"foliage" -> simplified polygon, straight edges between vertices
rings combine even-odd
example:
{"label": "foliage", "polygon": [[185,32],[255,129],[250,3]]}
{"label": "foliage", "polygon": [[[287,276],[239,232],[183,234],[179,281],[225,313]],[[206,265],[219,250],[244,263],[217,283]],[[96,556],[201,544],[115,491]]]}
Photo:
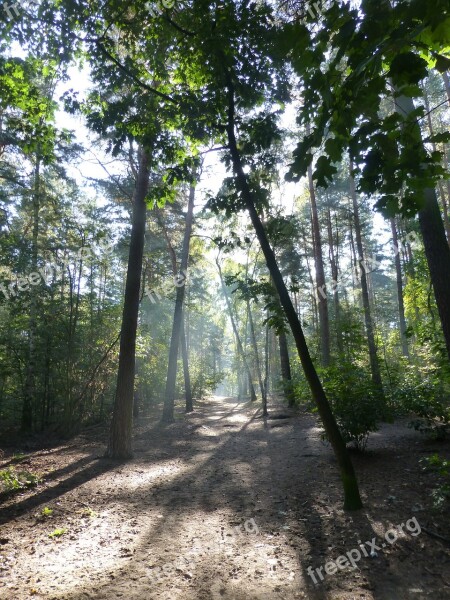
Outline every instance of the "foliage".
{"label": "foliage", "polygon": [[421,461],[424,470],[435,473],[438,481],[438,485],[431,493],[433,501],[433,504],[436,509],[443,510],[450,500],[450,460],[442,459],[437,453],[429,457],[424,457]]}
{"label": "foliage", "polygon": [[57,528],[52,532],[48,534],[48,538],[49,537],[53,539],[58,538],[62,536],[68,532],[68,529],[66,528]]}
{"label": "foliage", "polygon": [[4,491],[8,492],[11,491],[15,491],[35,487],[41,481],[41,477],[36,473],[24,470],[17,471],[13,466],[0,471],[0,484]]}
{"label": "foliage", "polygon": [[213,393],[224,379],[225,377],[225,372],[220,372],[213,374],[208,374],[201,370],[197,372],[193,371],[192,388],[192,394],[194,398],[201,399]]}
{"label": "foliage", "polygon": [[366,372],[354,364],[342,362],[337,365],[324,369],[322,374],[325,389],[329,397],[339,427],[346,443],[353,443],[360,451],[365,448],[370,432],[378,431],[378,424],[384,413],[384,404],[375,391],[371,381]]}
{"label": "foliage", "polygon": [[408,114],[389,110],[383,115],[379,110],[386,98],[414,98],[422,95],[419,83],[427,76],[427,67],[442,70],[442,63],[448,64],[450,50],[448,4],[444,0],[431,4],[416,0],[401,0],[392,8],[389,2],[366,0],[362,11],[347,4],[333,3],[324,13],[325,27],[311,31],[302,23],[289,24],[280,34],[293,67],[305,86],[304,103],[299,118],[301,123],[310,122],[313,114],[314,129],[297,146],[288,177],[297,179],[304,174],[313,157],[312,148],[321,146],[321,154],[316,163],[314,178],[320,186],[327,186],[337,172],[336,164],[349,149],[360,174],[360,189],[369,194],[380,193],[376,206],[390,216],[397,213],[412,216],[422,207],[424,189],[435,185],[446,173],[441,163],[441,152],[429,151],[419,140],[420,132],[416,123],[425,116],[423,106]]}
{"label": "foliage", "polygon": [[[367,444],[369,434],[378,430],[378,425],[384,415],[384,402],[378,397],[366,370],[359,365],[342,360],[336,365],[320,369],[320,373],[335,416],[345,442],[353,445],[360,450],[364,450]],[[292,386],[297,403],[305,404],[306,408],[316,412],[305,378],[298,375],[294,377]]]}

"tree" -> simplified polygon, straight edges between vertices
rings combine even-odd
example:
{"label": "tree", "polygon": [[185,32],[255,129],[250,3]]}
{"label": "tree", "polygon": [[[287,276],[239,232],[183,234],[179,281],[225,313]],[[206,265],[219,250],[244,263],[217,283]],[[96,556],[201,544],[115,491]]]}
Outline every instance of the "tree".
{"label": "tree", "polygon": [[[180,339],[185,385],[185,390],[186,412],[193,412],[193,403],[192,392],[189,369],[188,350],[186,340],[184,310],[183,312],[181,327]],[[175,281],[183,283],[186,278],[186,274],[179,273],[177,263],[176,254],[163,221],[158,212],[157,213],[157,217],[163,231],[164,237],[166,241],[171,260],[173,276]]]}
{"label": "tree", "polygon": [[244,366],[248,379],[251,397],[251,401],[256,401],[256,395],[252,381],[252,377],[250,369],[241,339],[235,318],[233,312],[230,300],[224,279],[219,259],[219,255],[216,258],[216,263],[227,308],[230,320],[236,341],[236,345]]}
{"label": "tree", "polygon": [[189,195],[188,206],[186,216],[185,228],[180,265],[180,273],[183,279],[182,284],[177,287],[172,332],[169,353],[169,357],[166,389],[162,419],[162,423],[170,423],[174,421],[174,408],[176,381],[177,364],[180,336],[183,324],[183,306],[185,291],[184,280],[188,271],[189,249],[193,219],[193,215],[195,195],[195,186],[192,182],[189,189]]}
{"label": "tree", "polygon": [[394,258],[396,274],[397,291],[399,322],[400,339],[403,357],[409,357],[408,342],[406,335],[406,323],[403,294],[403,281],[399,245],[396,222],[394,218],[390,219],[394,251]]}
{"label": "tree", "polygon": [[226,69],[225,76],[228,103],[227,110],[227,131],[229,150],[236,179],[236,186],[241,195],[246,207],[265,258],[269,272],[272,278],[291,329],[302,365],[326,432],[334,451],[339,465],[344,491],[344,508],[348,510],[356,510],[362,507],[358,486],[352,463],[323,388],[310,356],[301,325],[277,264],[276,259],[255,206],[252,193],[243,168],[235,133],[235,90],[232,74]]}
{"label": "tree", "polygon": [[[445,174],[439,153],[428,153],[417,122],[423,115],[423,108],[415,109],[413,99],[421,95],[419,83],[427,74],[429,68],[446,69],[448,64],[448,25],[450,21],[447,4],[426,5],[419,0],[401,0],[392,8],[389,2],[367,0],[361,12],[346,5],[333,5],[323,13],[324,23],[317,34],[311,33],[306,26],[294,25],[285,28],[285,41],[289,51],[308,48],[309,61],[300,61],[294,53],[293,66],[303,81],[306,90],[301,122],[315,114],[313,129],[296,148],[289,177],[296,179],[306,172],[312,158],[311,149],[326,139],[324,151],[317,161],[313,178],[325,187],[333,178],[337,170],[335,165],[348,147],[359,175],[359,190],[381,196],[375,205],[389,217],[398,214],[409,216],[417,213],[447,349],[450,358],[450,311],[448,277],[450,270],[450,254],[433,186]],[[381,118],[378,109],[394,92],[396,110]],[[333,40],[331,51],[328,43],[330,35]]]}
{"label": "tree", "polygon": [[352,200],[354,224],[355,228],[356,245],[358,253],[359,278],[361,287],[365,323],[370,362],[371,373],[374,386],[380,395],[383,396],[383,390],[380,370],[375,339],[374,329],[369,299],[367,279],[367,265],[364,256],[359,211],[354,180],[352,175],[353,167],[352,161],[350,159],[350,191]]}
{"label": "tree", "polygon": [[311,205],[315,270],[317,290],[320,290],[320,297],[318,294],[318,301],[319,323],[321,346],[321,357],[322,365],[326,367],[330,365],[330,334],[327,292],[325,278],[323,254],[322,249],[322,243],[319,219],[311,165],[308,165],[308,181]]}
{"label": "tree", "polygon": [[146,218],[146,199],[149,187],[150,149],[141,146],[139,150],[139,165],[133,202],[133,207],[129,254],[122,319],[118,372],[113,415],[107,452],[107,456],[116,459],[126,459],[132,457],[132,435],[135,365],[136,334],[139,308],[141,278]]}

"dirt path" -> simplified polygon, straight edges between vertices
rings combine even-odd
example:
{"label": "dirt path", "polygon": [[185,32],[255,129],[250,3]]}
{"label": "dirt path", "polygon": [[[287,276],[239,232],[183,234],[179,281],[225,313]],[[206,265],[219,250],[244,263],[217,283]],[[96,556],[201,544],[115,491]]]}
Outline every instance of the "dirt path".
{"label": "dirt path", "polygon": [[[102,458],[106,431],[94,430],[61,447],[31,452],[19,467],[44,473],[44,481],[35,489],[6,499],[0,511],[0,598],[5,600],[40,599],[221,600],[293,599],[297,598],[357,600],[450,599],[450,547],[421,531],[422,526],[449,536],[448,515],[437,515],[431,511],[429,494],[433,479],[422,472],[417,459],[435,450],[449,456],[449,444],[430,443],[403,425],[387,425],[370,439],[368,454],[354,456],[366,508],[358,514],[344,513],[336,465],[329,447],[323,443],[314,417],[302,414],[263,422],[255,405],[241,405],[230,399],[215,398],[198,406],[196,412],[163,429],[154,419],[140,421],[136,430],[135,459],[122,465]],[[356,567],[346,564],[334,574],[325,574],[323,566],[351,551]],[[386,547],[356,561],[358,545],[373,540]],[[384,533],[403,524],[409,523],[392,543],[385,543]],[[48,536],[57,529],[67,530],[58,538]],[[277,406],[271,416],[289,413]],[[53,511],[48,517],[41,514],[45,507]],[[311,566],[317,585],[306,570]]]}

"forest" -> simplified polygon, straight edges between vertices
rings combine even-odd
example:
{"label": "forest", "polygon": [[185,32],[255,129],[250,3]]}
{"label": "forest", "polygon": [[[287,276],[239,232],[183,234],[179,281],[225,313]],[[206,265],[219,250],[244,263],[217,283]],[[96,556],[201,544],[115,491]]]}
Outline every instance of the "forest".
{"label": "forest", "polygon": [[446,0],[108,0],[7,0],[0,5],[0,599],[291,600],[371,600],[450,599],[450,3]]}

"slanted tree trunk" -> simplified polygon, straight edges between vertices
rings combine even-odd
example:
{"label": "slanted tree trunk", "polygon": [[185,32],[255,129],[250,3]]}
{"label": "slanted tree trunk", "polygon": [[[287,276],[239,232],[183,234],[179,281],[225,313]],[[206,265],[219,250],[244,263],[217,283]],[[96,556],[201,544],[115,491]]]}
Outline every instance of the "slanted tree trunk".
{"label": "slanted tree trunk", "polygon": [[271,247],[265,230],[255,206],[253,195],[244,172],[235,135],[235,96],[233,83],[230,73],[225,69],[228,105],[226,130],[228,139],[228,145],[238,190],[245,204],[257,236],[269,270],[296,343],[299,356],[314,399],[316,403],[328,438],[333,448],[340,470],[344,491],[344,509],[355,510],[362,508],[362,503],[352,462],[333,414],[330,405],[311,358],[299,319],[293,305],[288,291],[277,263],[275,255]]}
{"label": "slanted tree trunk", "polygon": [[403,357],[409,357],[408,341],[406,335],[406,323],[404,306],[403,293],[402,270],[401,266],[400,251],[398,243],[398,237],[396,224],[394,218],[391,218],[390,221],[394,247],[394,255],[396,273],[397,291],[398,304],[400,337]]}
{"label": "slanted tree trunk", "polygon": [[[432,283],[449,359],[450,358],[450,248],[447,241],[435,190],[431,188],[425,188],[423,195],[423,206],[419,212],[419,224]],[[412,98],[404,96],[395,97],[395,104],[397,112],[403,116],[409,115],[415,108]],[[418,143],[423,143],[420,128],[416,124],[415,133]]]}
{"label": "slanted tree trunk", "polygon": [[[180,339],[180,335],[183,323],[183,307],[185,291],[185,285],[183,281],[183,285],[177,286],[171,339],[169,353],[168,371],[167,376],[165,396],[162,419],[162,423],[170,423],[174,421],[174,409],[178,355]],[[189,198],[187,210],[182,252],[180,264],[180,272],[183,276],[187,273],[188,265],[190,240],[191,236],[195,195],[195,187],[192,183],[189,190]]]}
{"label": "slanted tree trunk", "polygon": [[[445,231],[446,231],[447,241],[450,247],[450,224],[447,204],[444,191],[444,187],[442,181],[438,181],[438,186],[443,212],[443,216]],[[431,114],[430,106],[428,96],[426,88],[424,88],[423,93],[424,103],[426,112],[429,131],[431,136],[435,135],[434,134],[434,129],[432,121]],[[447,158],[446,153],[444,148],[444,167],[447,163]],[[447,179],[447,188],[449,192],[449,199],[450,197],[450,181]],[[434,152],[437,150],[435,143],[432,143],[432,148]]]}
{"label": "slanted tree trunk", "polygon": [[[447,235],[447,240],[450,247],[450,226],[449,207],[448,202],[450,202],[450,180],[448,179],[446,180],[447,196],[447,200],[444,193],[444,187],[442,183],[443,182],[439,182],[439,187],[443,209],[444,221],[445,230]],[[444,166],[448,165],[448,154],[444,146]]]}
{"label": "slanted tree trunk", "polygon": [[149,183],[149,155],[146,149],[140,148],[139,167],[133,201],[133,210],[130,243],[120,341],[119,362],[117,383],[107,456],[116,459],[127,459],[132,457],[132,432],[135,368],[135,357],[136,337],[140,296],[140,291],[146,219],[146,199]]}
{"label": "slanted tree trunk", "polygon": [[253,384],[251,373],[242,343],[234,316],[228,293],[224,280],[219,260],[217,256],[216,263],[218,270],[222,288],[225,299],[228,312],[236,341],[237,348],[242,360],[248,379],[251,397],[251,401],[255,401],[257,398]]}
{"label": "slanted tree trunk", "polygon": [[379,394],[383,396],[383,391],[381,375],[375,340],[373,322],[370,307],[366,268],[364,257],[361,228],[359,215],[359,211],[354,180],[352,175],[353,167],[352,161],[350,159],[350,189],[353,206],[353,213],[355,230],[356,246],[358,254],[358,260],[360,272],[360,281],[367,339],[368,345],[372,381]]}

